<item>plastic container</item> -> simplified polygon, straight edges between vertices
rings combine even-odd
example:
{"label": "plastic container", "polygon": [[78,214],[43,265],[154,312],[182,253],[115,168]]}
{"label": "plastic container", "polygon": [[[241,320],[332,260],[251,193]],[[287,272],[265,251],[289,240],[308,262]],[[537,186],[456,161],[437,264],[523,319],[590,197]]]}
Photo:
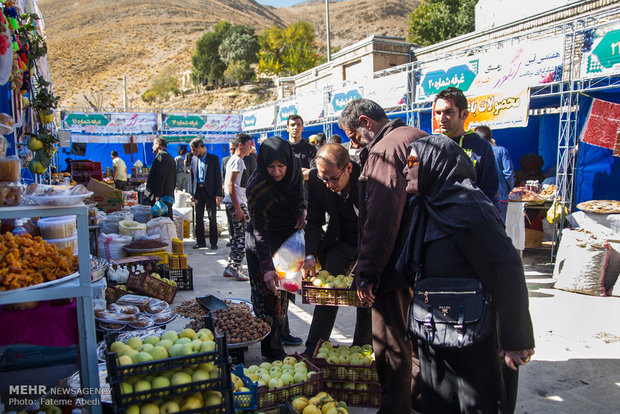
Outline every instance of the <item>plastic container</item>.
{"label": "plastic container", "polygon": [[71,237],[76,232],[76,220],[75,216],[60,216],[58,217],[53,217],[41,219],[37,223],[40,232],[43,239],[61,239]]}
{"label": "plastic container", "polygon": [[15,236],[22,236],[26,234],[28,234],[28,232],[23,226],[23,221],[19,219],[15,219],[15,226],[13,230],[12,229],[12,234]]}
{"label": "plastic container", "polygon": [[64,238],[54,239],[44,239],[49,243],[55,244],[58,249],[64,249],[67,247],[71,247],[74,256],[78,254],[78,242],[77,235],[72,235],[74,236]]}
{"label": "plastic container", "polygon": [[26,185],[16,182],[4,182],[0,181],[0,206],[13,206],[21,204],[22,196]]}
{"label": "plastic container", "polygon": [[7,157],[0,158],[0,181],[11,182],[18,182],[20,179],[21,170],[20,165],[20,159],[16,156],[11,156]]}

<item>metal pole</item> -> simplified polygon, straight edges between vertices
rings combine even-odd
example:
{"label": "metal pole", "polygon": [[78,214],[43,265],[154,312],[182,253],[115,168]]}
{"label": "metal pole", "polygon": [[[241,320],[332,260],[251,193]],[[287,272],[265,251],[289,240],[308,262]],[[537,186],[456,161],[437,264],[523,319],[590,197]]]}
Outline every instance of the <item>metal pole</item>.
{"label": "metal pole", "polygon": [[327,44],[327,62],[331,61],[331,56],[330,37],[330,33],[329,12],[329,0],[325,0],[326,12],[326,24]]}
{"label": "metal pole", "polygon": [[126,113],[127,110],[127,92],[126,77],[127,76],[123,75],[123,108]]}

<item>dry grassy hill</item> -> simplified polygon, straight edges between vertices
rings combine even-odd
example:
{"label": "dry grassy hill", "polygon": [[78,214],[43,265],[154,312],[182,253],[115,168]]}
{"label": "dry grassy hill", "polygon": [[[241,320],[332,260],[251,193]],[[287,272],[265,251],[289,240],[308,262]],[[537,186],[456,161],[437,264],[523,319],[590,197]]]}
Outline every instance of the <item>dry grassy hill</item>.
{"label": "dry grassy hill", "polygon": [[[324,3],[307,3],[283,9],[262,6],[251,0],[186,0],[182,1],[162,0],[38,0],[44,20],[47,39],[49,65],[56,94],[61,96],[61,106],[66,107],[87,107],[89,101],[100,107],[123,107],[122,76],[127,76],[128,107],[147,107],[140,97],[150,84],[150,80],[165,67],[172,66],[179,75],[191,69],[191,57],[197,40],[220,20],[251,25],[259,32],[273,25],[285,25],[301,19],[312,22],[321,43],[324,43]],[[407,24],[406,17],[418,2],[408,0],[388,0],[381,3],[368,0],[350,0],[330,4],[330,17],[332,29],[332,46],[347,45],[372,34],[404,36]],[[158,106],[182,108],[239,108],[273,98],[269,91],[243,87],[241,91],[231,90],[213,93],[199,92],[174,99]]]}

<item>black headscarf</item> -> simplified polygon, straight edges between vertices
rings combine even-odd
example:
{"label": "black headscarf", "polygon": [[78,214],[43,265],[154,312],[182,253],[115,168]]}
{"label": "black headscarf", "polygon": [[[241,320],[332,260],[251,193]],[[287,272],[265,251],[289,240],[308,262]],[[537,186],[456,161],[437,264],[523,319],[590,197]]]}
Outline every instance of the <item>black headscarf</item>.
{"label": "black headscarf", "polygon": [[415,141],[410,146],[416,151],[419,161],[418,194],[414,194],[409,198],[407,208],[411,218],[410,230],[403,250],[397,264],[397,269],[406,275],[413,276],[419,271],[422,258],[422,249],[425,242],[439,239],[472,227],[489,219],[500,220],[497,210],[480,189],[474,185],[475,173],[471,160],[461,148],[453,140],[441,135],[432,135]]}
{"label": "black headscarf", "polygon": [[[295,224],[305,206],[305,202],[303,194],[303,177],[299,161],[293,153],[290,143],[278,137],[271,137],[264,141],[260,146],[257,159],[257,167],[250,179],[246,191],[250,213],[254,227],[271,232],[293,232]],[[282,180],[276,181],[268,174],[267,167],[275,161],[279,161],[287,166],[286,172]]]}

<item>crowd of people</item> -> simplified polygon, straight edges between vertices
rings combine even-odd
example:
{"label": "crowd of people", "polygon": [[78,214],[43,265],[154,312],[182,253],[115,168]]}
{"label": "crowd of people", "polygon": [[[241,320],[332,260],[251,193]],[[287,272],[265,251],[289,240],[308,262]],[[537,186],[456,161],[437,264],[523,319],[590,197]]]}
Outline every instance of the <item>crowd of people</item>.
{"label": "crowd of people", "polygon": [[[467,102],[459,88],[447,88],[435,97],[434,115],[440,134],[432,135],[407,125],[399,117],[391,121],[379,104],[367,99],[354,99],[342,110],[339,125],[350,141],[343,145],[341,136],[313,135],[308,141],[302,137],[303,118],[292,114],[287,121],[288,141],[275,135],[262,141],[257,153],[250,135],[240,134],[230,141],[230,155],[220,167],[219,157],[209,153],[201,139],[191,141],[191,161],[181,153],[175,162],[166,152],[165,140],[154,142],[155,159],[146,189],[152,203],[171,192],[170,184],[160,184],[150,176],[171,169],[188,176],[175,180],[178,187],[187,185],[196,203],[196,248],[205,248],[204,217],[205,208],[209,218],[210,249],[217,249],[216,208],[223,201],[229,222],[230,254],[223,276],[249,282],[254,313],[271,324],[271,332],[261,343],[261,355],[270,360],[286,357],[284,345],[302,345],[302,339],[291,335],[288,324],[288,304],[293,294],[279,289],[280,281],[272,259],[275,252],[296,230],[305,229],[305,259],[302,270],[304,277],[314,276],[317,262],[332,274],[354,274],[354,288],[365,307],[357,308],[353,345],[372,343],[382,392],[379,413],[440,412],[513,412],[516,402],[519,366],[527,364],[534,351],[534,338],[528,307],[528,297],[521,259],[504,230],[505,202],[515,177],[507,150],[496,145],[487,127],[466,132]],[[466,346],[437,342],[412,330],[410,310],[417,280],[458,280],[467,278],[480,282],[491,317],[487,333]],[[329,340],[339,308],[331,306],[315,306],[303,354],[311,355],[320,339]],[[242,272],[242,260],[247,260],[248,275]]]}

